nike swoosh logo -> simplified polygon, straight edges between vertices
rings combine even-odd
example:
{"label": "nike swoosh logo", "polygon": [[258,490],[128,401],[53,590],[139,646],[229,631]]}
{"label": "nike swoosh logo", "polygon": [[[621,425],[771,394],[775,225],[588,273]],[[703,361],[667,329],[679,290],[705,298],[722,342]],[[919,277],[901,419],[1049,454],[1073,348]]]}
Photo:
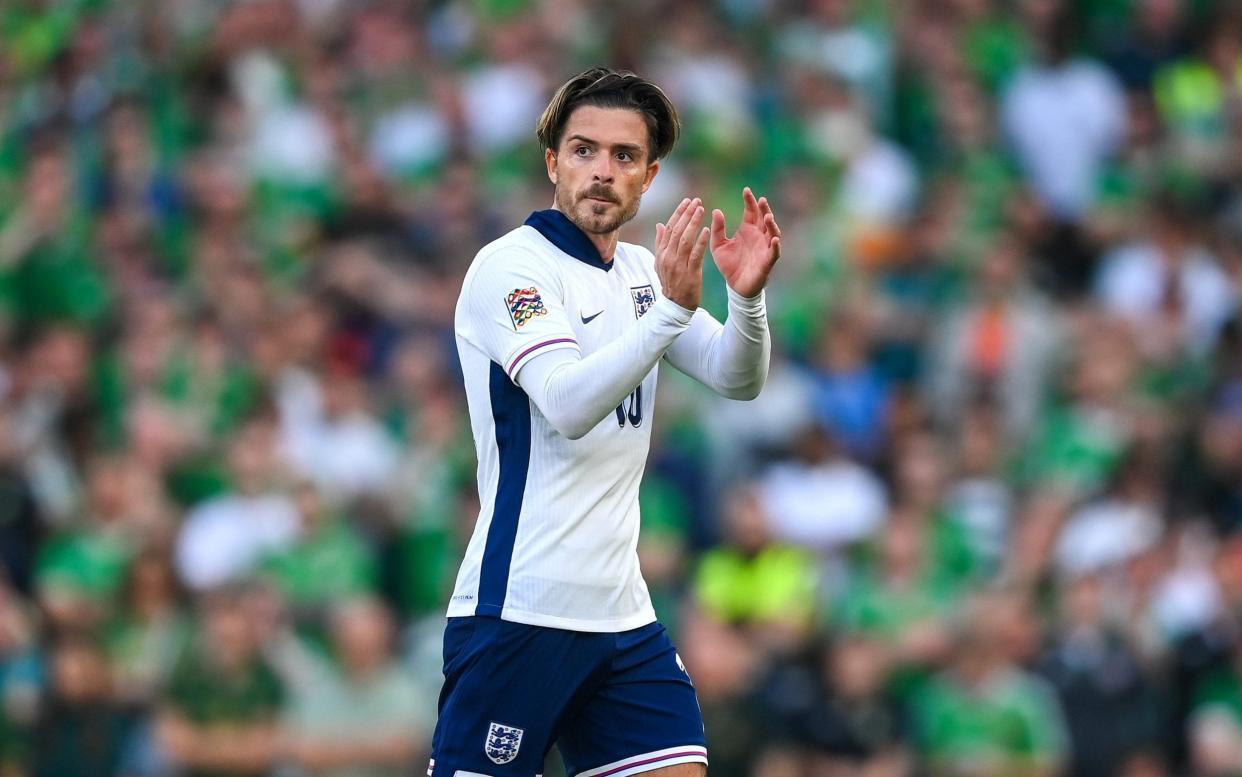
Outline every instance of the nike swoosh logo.
{"label": "nike swoosh logo", "polygon": [[580,317],[583,324],[588,324],[592,321],[597,317],[602,314],[602,310],[590,316],[582,316],[580,312]]}

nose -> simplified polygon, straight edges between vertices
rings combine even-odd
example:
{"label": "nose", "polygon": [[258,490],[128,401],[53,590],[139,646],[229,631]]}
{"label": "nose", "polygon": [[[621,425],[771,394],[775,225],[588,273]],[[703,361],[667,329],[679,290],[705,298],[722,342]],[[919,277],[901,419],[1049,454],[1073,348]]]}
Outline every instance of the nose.
{"label": "nose", "polygon": [[594,181],[602,183],[611,183],[614,178],[613,160],[609,154],[598,154],[592,173]]}

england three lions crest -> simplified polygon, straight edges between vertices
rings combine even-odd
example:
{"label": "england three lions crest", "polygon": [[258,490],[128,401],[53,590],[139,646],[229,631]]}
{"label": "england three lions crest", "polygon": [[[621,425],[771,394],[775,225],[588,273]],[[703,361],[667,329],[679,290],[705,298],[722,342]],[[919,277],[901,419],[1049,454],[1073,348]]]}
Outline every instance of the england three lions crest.
{"label": "england three lions crest", "polygon": [[643,315],[654,305],[655,301],[654,289],[652,285],[643,285],[645,286],[631,287],[631,292],[637,319]]}
{"label": "england three lions crest", "polygon": [[509,763],[517,757],[524,732],[523,729],[491,722],[487,736],[485,750],[487,757],[493,762],[499,765]]}

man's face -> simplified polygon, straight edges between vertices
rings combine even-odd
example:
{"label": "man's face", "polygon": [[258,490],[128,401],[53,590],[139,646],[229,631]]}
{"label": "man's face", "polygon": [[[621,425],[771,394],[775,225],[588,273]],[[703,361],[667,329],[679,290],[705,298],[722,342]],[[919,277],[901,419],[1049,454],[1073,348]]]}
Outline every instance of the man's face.
{"label": "man's face", "polygon": [[659,163],[649,158],[649,136],[646,122],[640,113],[628,109],[581,106],[574,110],[566,123],[557,150],[547,150],[545,157],[550,180],[555,184],[555,206],[587,234],[610,234],[635,216],[642,196],[658,172]]}

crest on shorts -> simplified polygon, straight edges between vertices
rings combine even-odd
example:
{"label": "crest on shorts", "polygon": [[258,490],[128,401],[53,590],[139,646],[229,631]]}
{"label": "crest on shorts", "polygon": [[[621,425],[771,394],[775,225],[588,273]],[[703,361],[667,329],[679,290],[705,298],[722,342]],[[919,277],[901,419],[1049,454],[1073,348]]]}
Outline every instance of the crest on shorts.
{"label": "crest on shorts", "polygon": [[487,757],[496,764],[505,764],[513,760],[518,754],[524,732],[523,729],[491,722],[486,739],[485,750]]}
{"label": "crest on shorts", "polygon": [[635,309],[636,317],[640,318],[643,315],[653,306],[655,301],[654,290],[652,285],[643,285],[645,286],[631,287],[631,293]]}
{"label": "crest on shorts", "polygon": [[532,287],[514,289],[506,298],[506,305],[515,329],[519,328],[534,317],[546,315],[547,311],[537,287]]}

